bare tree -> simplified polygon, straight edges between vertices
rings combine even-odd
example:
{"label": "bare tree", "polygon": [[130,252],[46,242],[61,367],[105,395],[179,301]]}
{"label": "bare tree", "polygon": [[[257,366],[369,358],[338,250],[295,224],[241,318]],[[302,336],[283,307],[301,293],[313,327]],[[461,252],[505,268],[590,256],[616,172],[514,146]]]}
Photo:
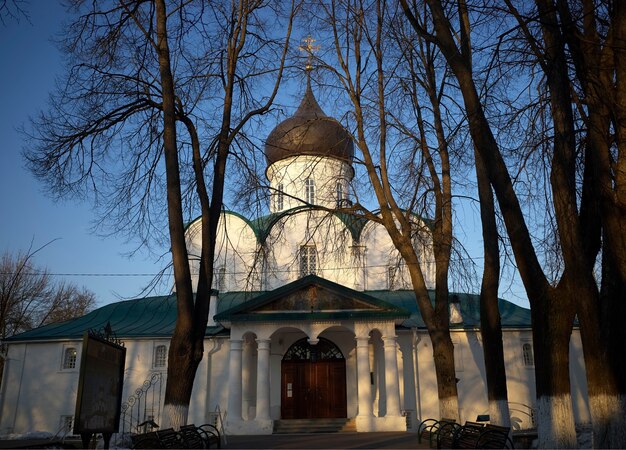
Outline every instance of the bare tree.
{"label": "bare tree", "polygon": [[[67,75],[52,98],[49,109],[33,122],[31,134],[33,146],[25,151],[31,168],[50,187],[55,196],[92,194],[102,214],[102,220],[116,231],[140,238],[143,244],[166,242],[171,250],[178,316],[170,347],[164,413],[165,426],[177,427],[185,423],[196,370],[202,358],[209,303],[216,230],[223,201],[226,166],[231,147],[251,117],[268,112],[280,84],[295,7],[292,2],[284,15],[281,7],[253,0],[209,4],[159,0],[122,0],[93,3],[75,1],[75,18],[61,44],[68,57]],[[194,296],[185,238],[185,212],[195,215],[198,210],[202,217],[202,248],[198,286]]]}
{"label": "bare tree", "polygon": [[[55,282],[47,270],[39,267],[34,262],[34,258],[41,248],[14,255],[5,252],[0,260],[0,341],[14,335],[46,324],[60,322],[82,316],[96,306],[95,294],[87,290],[65,282]],[[0,354],[0,375],[4,366],[4,359]]]}
{"label": "bare tree", "polygon": [[[597,286],[593,278],[593,255],[593,249],[586,245],[584,232],[593,197],[587,193],[579,198],[575,183],[576,171],[576,133],[571,106],[572,102],[567,63],[564,52],[565,41],[559,30],[559,24],[570,24],[565,16],[558,18],[553,2],[539,0],[535,1],[538,32],[534,35],[525,28],[525,20],[519,21],[519,25],[529,38],[527,42],[544,72],[549,93],[549,117],[555,133],[543,139],[550,144],[550,195],[558,232],[560,256],[563,262],[563,269],[555,285],[549,282],[540,264],[509,173],[477,89],[471,62],[471,48],[463,44],[463,36],[470,31],[465,1],[458,1],[454,7],[437,0],[427,0],[429,14],[434,28],[433,34],[424,29],[416,19],[417,10],[405,0],[401,0],[405,13],[417,31],[441,49],[454,73],[464,100],[472,137],[480,157],[485,164],[485,171],[496,194],[519,269],[531,304],[535,350],[540,446],[577,446],[570,398],[568,346],[574,315],[578,313],[585,352],[591,406],[596,444],[602,447],[623,445],[622,425],[624,414],[620,412],[620,396],[614,372],[610,371],[602,386],[597,376],[609,367],[606,352],[600,348],[598,321],[592,305],[597,304]],[[588,186],[590,171],[586,171],[583,186]],[[458,26],[451,25],[456,18]]]}
{"label": "bare tree", "polygon": [[[333,0],[320,3],[319,19],[329,32],[332,52],[322,66],[333,76],[337,86],[348,102],[348,118],[354,125],[353,137],[361,156],[359,162],[366,175],[378,212],[369,211],[360,201],[345,211],[383,225],[406,266],[419,309],[432,340],[441,416],[458,417],[457,381],[454,365],[454,349],[449,331],[449,294],[448,279],[453,242],[452,227],[452,192],[450,143],[455,127],[447,128],[443,120],[442,94],[445,84],[445,72],[436,72],[437,51],[425,41],[411,42],[412,36],[401,33],[398,7],[383,1],[353,1]],[[427,268],[434,258],[435,303],[431,302],[426,278]],[[431,216],[433,220],[426,224],[421,215]],[[432,254],[421,250],[432,246]]]}
{"label": "bare tree", "polygon": [[59,322],[82,316],[96,305],[95,295],[84,288],[80,289],[75,285],[63,282],[54,282],[46,269],[39,268],[35,265],[33,260],[38,250],[30,251],[15,256],[5,252],[0,261],[0,339],[4,339],[18,333],[51,323]]}
{"label": "bare tree", "polygon": [[27,2],[24,0],[0,0],[0,22],[3,26],[7,26],[7,21],[14,21],[18,22],[22,19],[29,20],[29,15],[27,9]]}

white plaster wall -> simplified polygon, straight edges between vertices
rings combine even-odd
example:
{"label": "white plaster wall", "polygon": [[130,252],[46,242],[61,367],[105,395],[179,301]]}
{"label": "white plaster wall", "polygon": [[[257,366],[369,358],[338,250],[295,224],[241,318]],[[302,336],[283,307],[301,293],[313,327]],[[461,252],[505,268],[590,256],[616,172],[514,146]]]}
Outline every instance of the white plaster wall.
{"label": "white plaster wall", "polygon": [[195,423],[198,424],[210,422],[212,414],[219,410],[223,413],[226,411],[228,402],[228,384],[229,376],[228,372],[229,362],[229,341],[227,337],[216,337],[205,340],[205,351],[201,365],[203,368],[203,377],[197,376],[195,381],[193,398],[197,396],[204,397],[204,402],[205,407],[204,411],[196,410],[193,411]]}
{"label": "white plaster wall", "polygon": [[[60,426],[60,415],[73,415],[75,406],[77,389],[79,360],[76,369],[62,370],[63,343],[36,343],[32,344],[14,344],[9,346],[8,357],[9,364],[5,369],[5,379],[3,379],[3,402],[1,426],[2,433],[32,431],[56,431]],[[80,342],[66,342],[66,344],[76,347],[80,356]]]}
{"label": "white plaster wall", "polygon": [[[263,268],[259,254],[256,236],[249,223],[236,214],[227,212],[221,215],[218,225],[214,264],[214,268],[216,275],[221,267],[225,267],[225,285],[222,291],[253,290],[258,290],[262,289],[261,273]],[[202,246],[201,233],[201,220],[196,220],[187,228],[186,237],[194,290],[198,283],[199,260]],[[218,289],[216,276],[214,276],[213,288]]]}
{"label": "white plaster wall", "polygon": [[570,379],[575,423],[583,424],[587,424],[591,423],[591,418],[589,406],[584,357],[580,333],[580,329],[575,329],[572,334],[570,345]]}
{"label": "white plaster wall", "polygon": [[[396,266],[394,289],[411,289],[410,278],[406,267],[383,226],[372,221],[366,225],[358,241],[354,241],[353,236],[339,218],[327,212],[304,210],[288,214],[274,223],[267,239],[261,244],[250,225],[245,219],[234,213],[227,212],[220,217],[214,267],[216,276],[221,266],[225,268],[226,282],[221,291],[271,290],[300,278],[299,250],[302,245],[314,245],[318,251],[317,275],[356,290],[371,290],[388,289],[388,270],[391,265]],[[331,208],[336,206],[336,182],[346,183],[346,193],[352,169],[344,162],[330,158],[313,157],[305,155],[280,161],[268,168],[268,175],[274,189],[282,182],[286,191],[284,211],[303,204],[297,199],[288,196],[301,197],[305,178],[312,175],[315,179],[319,204]],[[434,287],[434,264],[430,234],[426,231],[414,242],[428,288]],[[194,286],[197,282],[201,244],[200,229],[202,221],[198,220],[189,226],[186,233]],[[424,223],[420,222],[421,229],[428,230]],[[214,288],[218,288],[215,275]]]}
{"label": "white plaster wall", "polygon": [[315,246],[317,253],[317,275],[321,277],[355,289],[355,271],[352,265],[352,237],[341,220],[333,215],[318,211],[303,211],[297,214],[287,216],[274,226],[268,238],[268,247],[271,257],[267,278],[268,289],[273,289],[301,278],[299,256],[301,247],[306,245]]}
{"label": "white plaster wall", "polygon": [[[271,290],[300,278],[300,266],[299,253],[302,245],[316,246],[317,254],[317,275],[356,290],[376,290],[388,288],[388,269],[390,265],[396,265],[394,289],[412,288],[407,269],[383,226],[372,222],[366,225],[359,242],[355,242],[350,232],[338,217],[322,211],[301,211],[281,218],[273,226],[265,243],[265,259],[261,255],[259,245],[253,231],[247,222],[235,214],[227,213],[221,216],[217,241],[215,264],[216,274],[220,267],[226,268],[226,282],[224,291]],[[201,245],[199,219],[188,228],[187,235],[189,253],[192,257],[190,263],[194,277],[194,284],[197,284],[198,260],[192,255],[199,255]],[[434,275],[429,248],[423,248],[422,242],[417,242],[420,258],[424,263],[422,267],[428,288],[433,286]]]}
{"label": "white plaster wall", "polygon": [[[455,362],[458,381],[460,416],[461,423],[467,420],[475,420],[478,414],[488,414],[485,371],[480,334],[476,331],[452,331],[452,337],[455,348]],[[531,330],[504,330],[503,335],[509,404],[513,428],[532,428],[531,410],[535,407],[535,390],[534,367],[525,367],[523,363],[522,346],[524,342],[532,341]],[[426,332],[419,331],[417,348],[418,386],[415,402],[415,409],[419,420],[439,417],[436,377],[430,339]],[[578,333],[575,329],[572,341],[572,352],[576,355],[572,360],[571,371],[578,384],[572,384],[574,404],[576,413],[583,422],[588,415],[588,408],[586,404],[586,392],[581,387],[580,381],[584,380],[584,364],[581,351],[577,346],[579,339]],[[407,396],[410,386],[405,382],[405,409],[409,409],[410,401]],[[405,375],[412,370],[404,362],[404,371]]]}
{"label": "white plaster wall", "polygon": [[[80,341],[18,343],[9,345],[8,358],[2,386],[0,433],[22,433],[35,430],[55,432],[59,429],[61,416],[74,414],[80,362]],[[366,329],[381,329],[383,333],[388,332],[382,324],[303,324],[278,327],[270,324],[250,324],[248,328],[239,330],[239,334],[251,333],[256,337],[271,339],[270,368],[271,418],[280,419],[280,368],[283,355],[294,342],[304,337],[324,337],[336,343],[346,358],[346,377],[348,416],[353,418],[357,412],[355,333],[363,334]],[[413,422],[430,417],[439,417],[436,380],[430,340],[426,332],[417,331],[417,349],[412,331],[398,330],[397,350],[402,410],[415,411]],[[219,407],[224,415],[228,411],[229,353],[228,336],[206,339],[204,357],[196,376],[189,413],[189,421],[197,424],[209,422],[212,414]],[[488,413],[482,346],[478,331],[452,331],[457,369],[461,421],[475,420],[477,415]],[[521,348],[524,343],[532,339],[530,330],[503,330],[511,422],[516,429],[532,427],[530,412],[535,404],[534,367],[524,367]],[[155,371],[152,360],[153,350],[156,345],[169,343],[167,339],[126,339],[127,354],[123,402]],[[574,330],[570,348],[572,391],[575,418],[578,423],[590,422],[585,382],[584,362],[578,329]],[[78,350],[77,370],[61,370],[64,347],[75,346]],[[250,419],[254,416],[256,400],[256,380],[253,376],[249,380],[248,411]],[[381,367],[382,352],[372,354],[374,371]],[[249,370],[254,371],[256,358],[252,353],[248,358]],[[163,368],[162,399],[164,394],[166,372]],[[376,382],[384,384],[384,377],[379,375]],[[378,400],[384,409],[384,395]],[[415,378],[415,365],[419,371]]]}
{"label": "white plaster wall", "polygon": [[[366,247],[366,290],[385,290],[389,288],[388,276],[389,266],[396,266],[393,289],[413,289],[407,267],[392,241],[384,225],[369,221],[362,233],[361,244]],[[424,237],[422,241],[415,243],[418,256],[428,289],[434,288],[434,266],[429,248],[423,246],[424,242],[429,242],[429,237]]]}
{"label": "white plaster wall", "polygon": [[343,186],[344,198],[349,195],[349,182],[352,178],[353,171],[350,165],[343,161],[332,158],[308,155],[302,155],[281,160],[268,167],[266,173],[272,189],[272,199],[270,208],[271,212],[277,212],[276,193],[279,185],[283,185],[283,210],[305,205],[305,180],[309,178],[313,179],[315,184],[315,204],[329,208],[333,208],[337,206],[336,185],[339,181]]}

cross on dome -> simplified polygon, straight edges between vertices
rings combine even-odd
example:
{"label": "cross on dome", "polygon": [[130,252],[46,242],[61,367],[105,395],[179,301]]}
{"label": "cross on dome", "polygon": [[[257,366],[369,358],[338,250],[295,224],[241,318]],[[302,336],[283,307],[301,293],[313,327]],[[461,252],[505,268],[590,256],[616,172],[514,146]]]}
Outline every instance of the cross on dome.
{"label": "cross on dome", "polygon": [[299,50],[307,54],[307,60],[305,66],[305,70],[309,71],[313,69],[313,65],[312,63],[313,57],[315,52],[319,51],[321,47],[319,44],[315,45],[316,40],[310,34],[302,40],[303,44],[299,46]]}

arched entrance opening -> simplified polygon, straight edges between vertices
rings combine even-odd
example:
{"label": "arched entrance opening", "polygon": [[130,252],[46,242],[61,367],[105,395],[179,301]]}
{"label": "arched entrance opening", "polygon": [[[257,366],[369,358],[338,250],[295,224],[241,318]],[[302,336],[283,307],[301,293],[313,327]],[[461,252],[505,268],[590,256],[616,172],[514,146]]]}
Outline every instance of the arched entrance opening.
{"label": "arched entrance opening", "polygon": [[303,338],[292,345],[285,354],[281,363],[281,419],[345,418],[347,414],[346,397],[346,365],[344,356],[336,345],[327,339],[321,338],[316,345],[311,345],[307,338]]}

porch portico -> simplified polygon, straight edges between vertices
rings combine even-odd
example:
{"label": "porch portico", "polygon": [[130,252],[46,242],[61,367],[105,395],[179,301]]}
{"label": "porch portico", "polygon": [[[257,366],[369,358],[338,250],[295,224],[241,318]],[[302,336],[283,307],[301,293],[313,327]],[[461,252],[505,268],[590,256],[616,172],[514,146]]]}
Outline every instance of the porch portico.
{"label": "porch portico", "polygon": [[407,312],[395,306],[316,277],[308,277],[251,300],[216,316],[216,320],[230,328],[230,344],[228,408],[226,415],[226,426],[228,434],[272,434],[274,420],[287,419],[342,417],[355,419],[357,431],[406,431],[406,422],[401,413],[396,335],[395,331],[396,321],[406,318]]}

